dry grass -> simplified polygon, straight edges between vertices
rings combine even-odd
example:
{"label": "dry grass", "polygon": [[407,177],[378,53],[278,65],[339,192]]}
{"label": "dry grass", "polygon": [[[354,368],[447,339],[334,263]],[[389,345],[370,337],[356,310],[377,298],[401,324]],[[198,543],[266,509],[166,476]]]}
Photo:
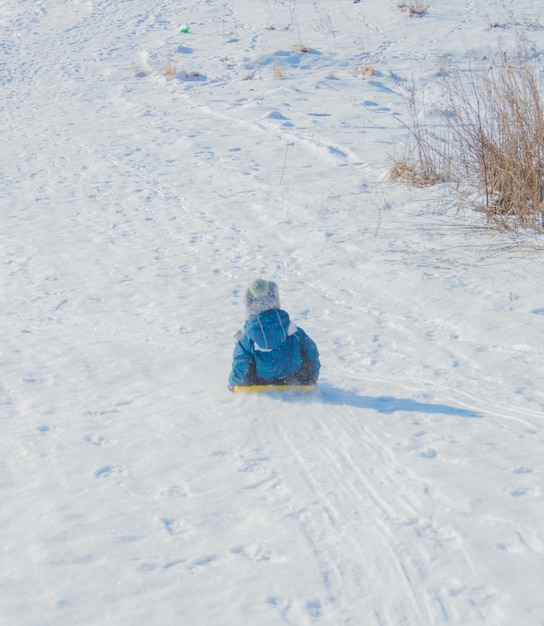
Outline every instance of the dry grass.
{"label": "dry grass", "polygon": [[440,142],[434,129],[422,126],[420,119],[416,91],[413,86],[409,91],[406,100],[410,121],[406,124],[409,134],[402,157],[395,160],[389,171],[391,180],[398,181],[417,187],[429,187],[443,181],[447,178],[442,172],[448,167],[444,157],[437,148]]}
{"label": "dry grass", "polygon": [[251,80],[253,80],[257,72],[257,69],[255,69],[244,77],[242,80],[246,81]]}
{"label": "dry grass", "polygon": [[292,50],[296,52],[308,53],[312,53],[312,49],[302,43],[298,43],[293,46]]}
{"label": "dry grass", "polygon": [[426,14],[428,10],[430,5],[423,0],[410,0],[408,1],[400,0],[397,5],[400,10],[406,13],[411,17],[421,17]]}
{"label": "dry grass", "polygon": [[395,162],[390,171],[392,180],[401,180],[417,186],[431,185],[442,180],[448,180],[460,190],[462,202],[469,202],[485,213],[489,221],[501,229],[531,229],[544,233],[544,103],[542,97],[542,66],[530,52],[525,42],[520,41],[514,52],[509,55],[503,51],[492,59],[485,59],[468,73],[450,72],[443,78],[445,105],[444,125],[436,129],[422,126],[414,92],[408,99],[410,140],[406,154]]}
{"label": "dry grass", "polygon": [[170,79],[177,75],[178,71],[177,67],[174,63],[170,62],[168,62],[165,68],[162,72],[162,74],[165,78]]}
{"label": "dry grass", "polygon": [[405,183],[417,187],[428,187],[434,185],[441,181],[441,176],[435,168],[429,167],[427,163],[423,161],[415,162],[410,162],[406,160],[399,160],[389,170],[391,180]]}
{"label": "dry grass", "polygon": [[282,69],[278,67],[277,67],[273,69],[273,79],[278,79],[283,77],[284,75],[284,73]]}
{"label": "dry grass", "polygon": [[503,227],[528,227],[538,230],[544,230],[544,108],[540,88],[541,68],[534,66],[526,47],[523,43],[513,55],[502,54],[480,70],[468,84],[456,73],[448,92],[450,113],[448,124],[454,149],[452,156],[457,176],[476,180],[481,196],[480,207],[492,221]]}
{"label": "dry grass", "polygon": [[371,66],[365,66],[361,67],[358,67],[354,69],[353,70],[353,74],[357,76],[361,76],[368,77],[374,76],[376,73],[375,69]]}

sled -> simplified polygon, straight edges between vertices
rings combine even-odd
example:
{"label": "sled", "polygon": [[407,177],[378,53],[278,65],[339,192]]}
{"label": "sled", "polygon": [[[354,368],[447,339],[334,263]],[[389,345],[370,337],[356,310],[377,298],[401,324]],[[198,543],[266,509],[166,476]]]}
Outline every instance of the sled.
{"label": "sled", "polygon": [[299,393],[307,393],[315,390],[316,385],[298,385],[294,384],[278,385],[270,384],[268,385],[260,385],[238,386],[233,387],[234,392],[255,393],[278,392],[293,391]]}

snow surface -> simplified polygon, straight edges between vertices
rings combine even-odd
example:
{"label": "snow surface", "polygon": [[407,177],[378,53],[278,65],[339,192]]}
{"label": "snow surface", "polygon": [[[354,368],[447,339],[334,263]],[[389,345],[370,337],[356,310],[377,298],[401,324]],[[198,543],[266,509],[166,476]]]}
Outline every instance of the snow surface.
{"label": "snow surface", "polygon": [[[476,213],[460,211],[446,187],[417,190],[388,182],[388,167],[407,141],[405,95],[415,83],[429,119],[436,119],[437,78],[448,64],[459,68],[523,34],[540,50],[543,40],[544,10],[538,1],[453,0],[431,2],[427,15],[411,20],[393,1],[349,0],[185,0],[0,0],[0,64],[2,131],[0,166],[1,256],[0,623],[11,626],[259,625],[380,626],[534,626],[544,624],[543,454],[544,450],[544,314],[542,241],[493,233]],[[319,392],[312,397],[239,397],[226,391],[234,334],[243,322],[243,292],[257,275],[278,281],[284,307],[319,345],[323,367]]]}

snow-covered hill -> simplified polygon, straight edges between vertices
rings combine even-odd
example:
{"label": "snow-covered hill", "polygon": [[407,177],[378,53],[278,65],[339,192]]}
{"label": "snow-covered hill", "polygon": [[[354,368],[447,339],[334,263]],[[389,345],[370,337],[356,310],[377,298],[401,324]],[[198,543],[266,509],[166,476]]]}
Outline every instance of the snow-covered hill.
{"label": "snow-covered hill", "polygon": [[[532,0],[431,2],[424,17],[411,19],[396,3],[365,0],[216,1],[0,0],[0,74],[3,148],[0,157],[1,330],[0,357],[0,623],[12,626],[281,626],[442,626],[536,626],[544,624],[543,444],[544,440],[544,340],[543,261],[539,242],[491,233],[478,215],[460,211],[445,187],[417,190],[390,183],[387,170],[407,141],[405,95],[414,83],[427,100],[428,116],[434,116],[437,77],[447,63],[459,68],[521,34],[542,48],[544,11]],[[318,342],[323,366],[320,390],[312,397],[238,397],[226,391],[234,333],[243,322],[243,292],[257,275],[278,281],[284,308]]]}

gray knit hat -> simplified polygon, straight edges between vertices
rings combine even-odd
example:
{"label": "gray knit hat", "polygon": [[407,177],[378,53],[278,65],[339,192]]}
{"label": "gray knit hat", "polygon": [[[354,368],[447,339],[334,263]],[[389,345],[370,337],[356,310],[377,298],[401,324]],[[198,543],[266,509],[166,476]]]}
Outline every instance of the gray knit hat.
{"label": "gray knit hat", "polygon": [[276,283],[271,281],[267,281],[259,277],[252,282],[246,292],[245,300],[247,319],[270,309],[280,309],[279,291]]}

